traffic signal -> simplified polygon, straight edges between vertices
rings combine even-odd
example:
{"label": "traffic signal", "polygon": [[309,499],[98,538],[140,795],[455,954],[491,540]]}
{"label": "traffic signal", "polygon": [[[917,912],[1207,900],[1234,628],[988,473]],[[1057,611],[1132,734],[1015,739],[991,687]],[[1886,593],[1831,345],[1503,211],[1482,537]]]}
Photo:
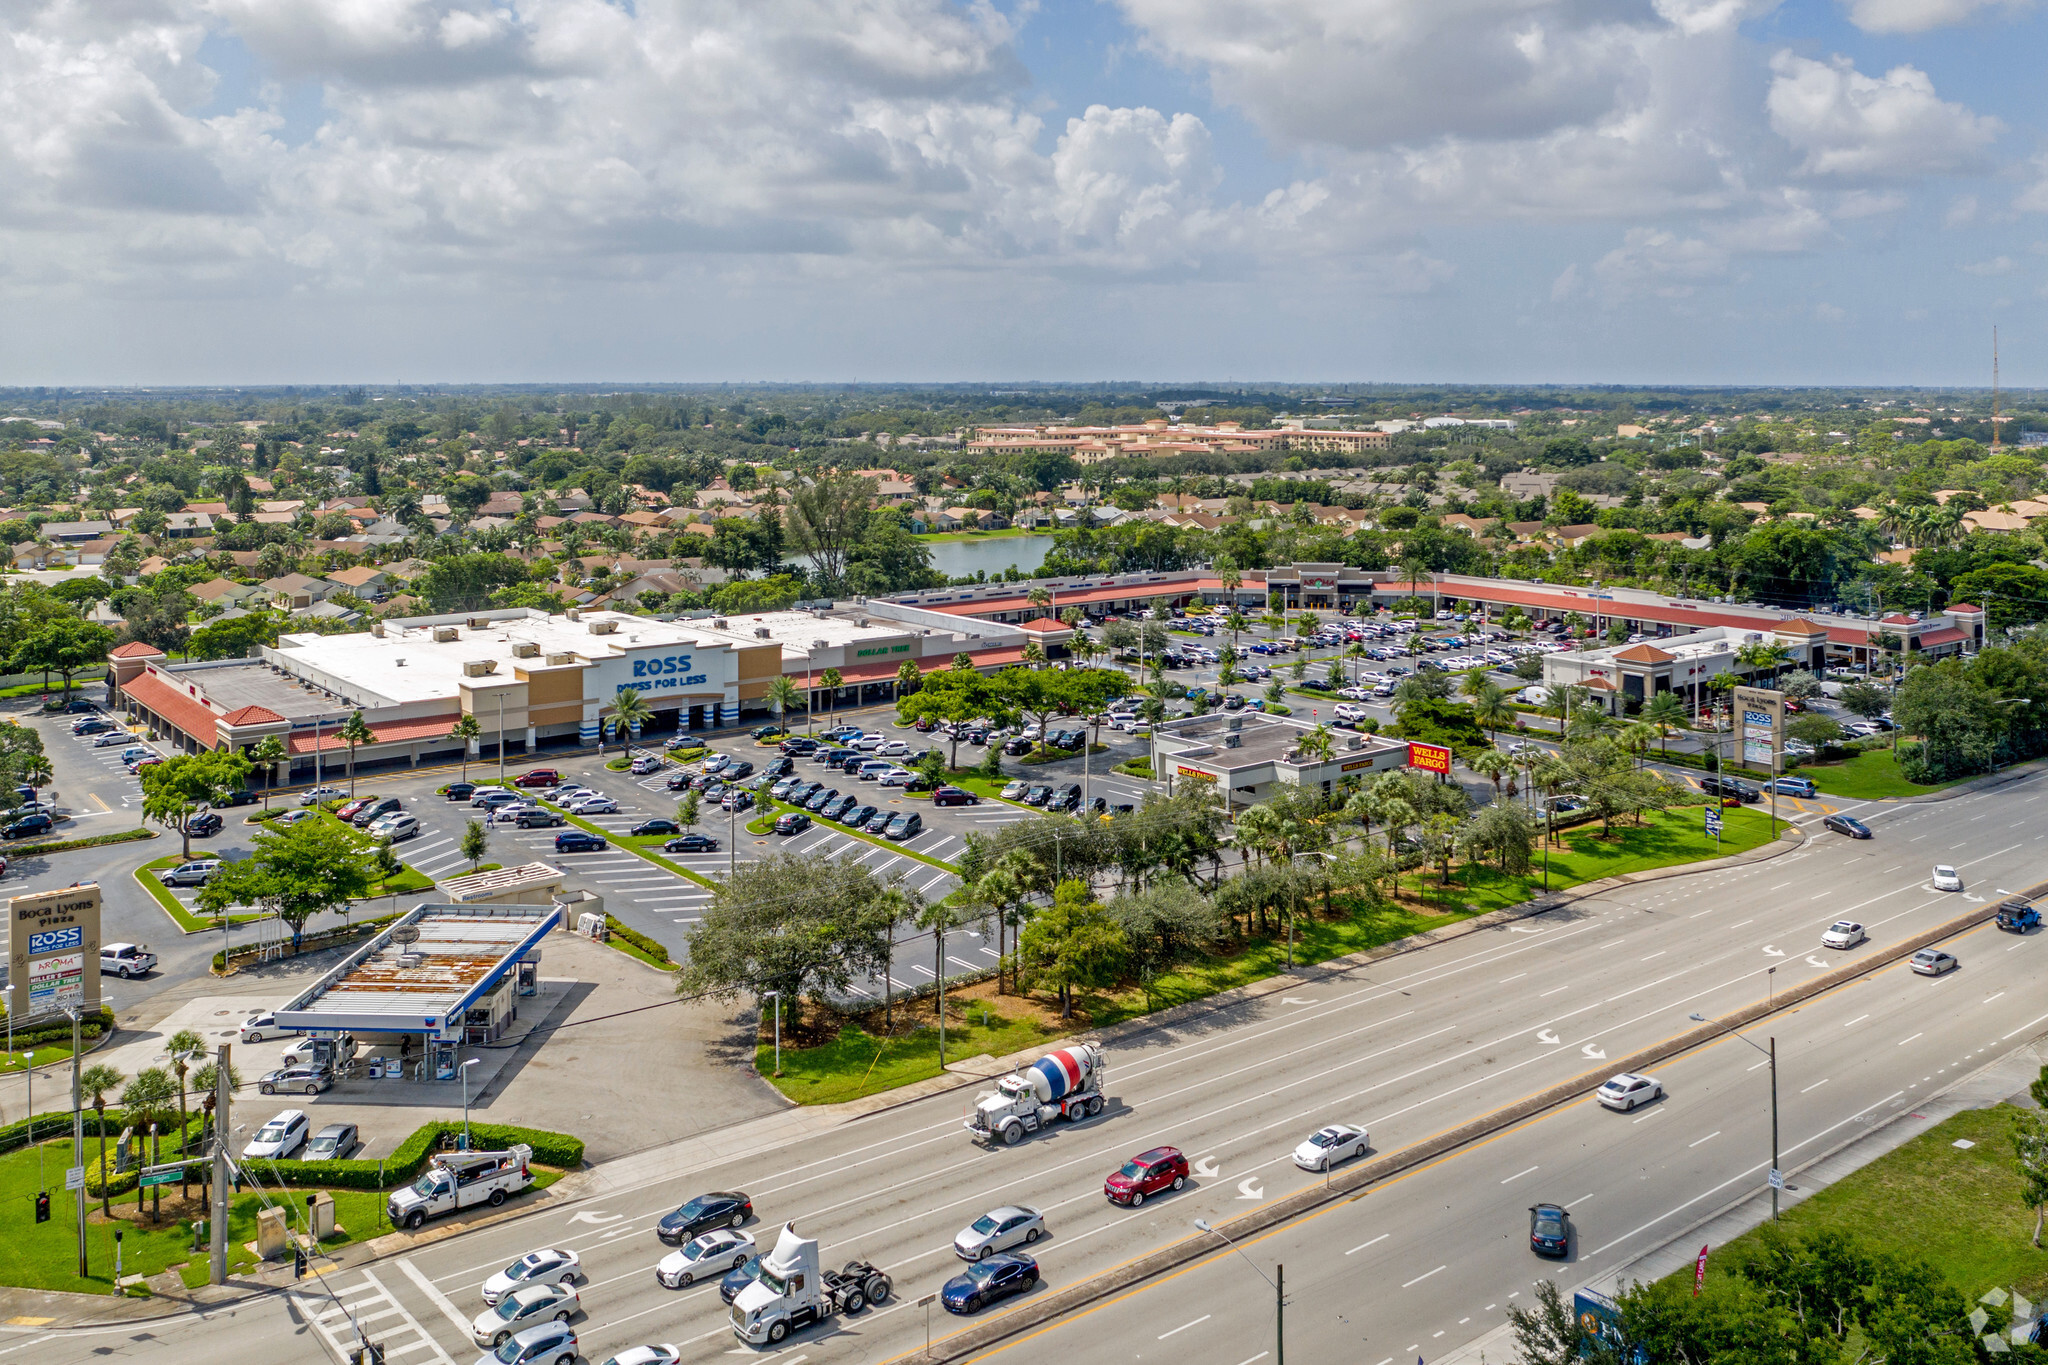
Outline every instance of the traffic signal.
{"label": "traffic signal", "polygon": [[50,1221],[50,1195],[46,1192],[38,1192],[35,1198],[35,1222],[40,1224]]}
{"label": "traffic signal", "polygon": [[294,1249],[294,1272],[295,1278],[303,1278],[307,1271],[308,1264],[305,1250],[300,1247]]}

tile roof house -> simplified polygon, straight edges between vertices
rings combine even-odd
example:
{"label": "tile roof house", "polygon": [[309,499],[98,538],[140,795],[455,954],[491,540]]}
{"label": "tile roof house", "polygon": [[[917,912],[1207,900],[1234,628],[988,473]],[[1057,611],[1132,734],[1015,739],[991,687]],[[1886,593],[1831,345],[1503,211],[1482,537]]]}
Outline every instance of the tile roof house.
{"label": "tile roof house", "polygon": [[264,582],[261,586],[268,593],[275,604],[287,610],[303,610],[324,601],[338,589],[334,583],[297,573],[291,573]]}
{"label": "tile roof house", "polygon": [[203,604],[218,604],[224,607],[243,606],[251,602],[261,602],[265,597],[265,589],[259,585],[238,583],[225,578],[218,578],[189,587],[186,592]]}
{"label": "tile roof house", "polygon": [[337,584],[358,598],[373,601],[382,595],[387,582],[384,571],[370,565],[358,565],[331,573],[327,581]]}

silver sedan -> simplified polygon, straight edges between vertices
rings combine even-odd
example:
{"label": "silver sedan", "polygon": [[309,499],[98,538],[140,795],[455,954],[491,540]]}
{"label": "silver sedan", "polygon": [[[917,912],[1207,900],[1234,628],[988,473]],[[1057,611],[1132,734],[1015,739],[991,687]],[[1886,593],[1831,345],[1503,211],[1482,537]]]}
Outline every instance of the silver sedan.
{"label": "silver sedan", "polygon": [[985,1214],[955,1237],[954,1248],[957,1255],[966,1260],[979,1261],[994,1253],[1037,1242],[1047,1231],[1042,1212],[1026,1206],[1004,1206]]}

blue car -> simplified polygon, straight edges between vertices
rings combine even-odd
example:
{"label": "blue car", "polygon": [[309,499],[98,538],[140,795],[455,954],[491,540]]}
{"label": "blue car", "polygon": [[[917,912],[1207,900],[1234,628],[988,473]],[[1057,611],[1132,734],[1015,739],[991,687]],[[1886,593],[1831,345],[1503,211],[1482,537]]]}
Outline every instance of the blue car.
{"label": "blue car", "polygon": [[554,848],[557,853],[604,851],[608,848],[608,842],[602,837],[580,830],[571,830],[555,836]]}
{"label": "blue car", "polygon": [[1804,798],[1813,798],[1817,793],[1817,788],[1811,779],[1792,776],[1782,776],[1773,780],[1768,789],[1780,794]]}
{"label": "blue car", "polygon": [[719,1288],[720,1297],[729,1306],[746,1287],[759,1277],[761,1270],[761,1258],[756,1254],[731,1270],[721,1280]]}
{"label": "blue car", "polygon": [[1017,1253],[1004,1253],[981,1260],[946,1282],[941,1292],[941,1302],[948,1311],[958,1314],[970,1314],[997,1300],[1029,1291],[1038,1282],[1038,1268],[1033,1257]]}

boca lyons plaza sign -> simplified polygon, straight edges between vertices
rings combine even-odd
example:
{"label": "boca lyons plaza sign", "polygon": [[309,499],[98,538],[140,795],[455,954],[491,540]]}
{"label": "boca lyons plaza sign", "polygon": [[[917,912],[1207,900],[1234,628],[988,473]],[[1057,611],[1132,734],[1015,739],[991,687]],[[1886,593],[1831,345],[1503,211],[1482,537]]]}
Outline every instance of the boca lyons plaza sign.
{"label": "boca lyons plaza sign", "polygon": [[28,992],[19,1017],[24,1021],[68,1008],[97,1009],[100,1003],[100,977],[97,960],[100,949],[101,891],[95,883],[12,897],[9,916],[10,981],[27,982]]}

